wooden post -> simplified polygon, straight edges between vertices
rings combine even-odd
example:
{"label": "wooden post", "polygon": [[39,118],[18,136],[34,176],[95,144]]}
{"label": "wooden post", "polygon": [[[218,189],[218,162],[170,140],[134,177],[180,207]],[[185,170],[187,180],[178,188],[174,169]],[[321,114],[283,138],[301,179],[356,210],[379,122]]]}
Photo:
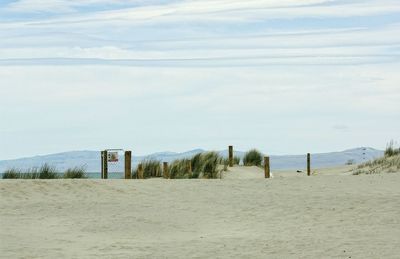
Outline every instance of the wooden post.
{"label": "wooden post", "polygon": [[229,166],[232,167],[233,167],[233,146],[229,146]]}
{"label": "wooden post", "polygon": [[104,177],[104,151],[101,151],[101,179],[105,178]]}
{"label": "wooden post", "polygon": [[104,179],[108,179],[108,166],[107,155],[107,151],[102,151],[101,154],[101,178]]}
{"label": "wooden post", "polygon": [[169,179],[169,173],[168,162],[163,162],[163,178],[168,179]]}
{"label": "wooden post", "polygon": [[125,179],[131,179],[131,156],[132,152],[130,151],[125,151]]}
{"label": "wooden post", "polygon": [[108,179],[108,152],[106,151],[104,151],[104,179]]}
{"label": "wooden post", "polygon": [[141,164],[139,164],[138,167],[138,179],[144,179],[143,165]]}
{"label": "wooden post", "polygon": [[191,161],[190,158],[187,162],[187,169],[189,174],[189,178],[193,177],[192,176],[192,168]]}
{"label": "wooden post", "polygon": [[307,175],[310,176],[311,174],[311,157],[310,153],[307,153]]}
{"label": "wooden post", "polygon": [[264,157],[264,164],[265,178],[270,178],[270,158],[267,156],[268,157]]}

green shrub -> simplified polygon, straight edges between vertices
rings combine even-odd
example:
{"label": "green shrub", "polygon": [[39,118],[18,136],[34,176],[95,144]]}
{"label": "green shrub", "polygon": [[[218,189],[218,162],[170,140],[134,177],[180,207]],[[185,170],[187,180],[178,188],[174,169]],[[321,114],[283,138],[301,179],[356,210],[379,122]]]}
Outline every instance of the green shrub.
{"label": "green shrub", "polygon": [[243,160],[243,164],[246,166],[261,166],[263,158],[263,155],[258,150],[254,149],[252,149],[245,154]]}
{"label": "green shrub", "polygon": [[78,167],[70,168],[65,171],[63,175],[63,178],[68,178],[72,179],[79,178],[87,178],[85,167],[81,166],[82,167]]}

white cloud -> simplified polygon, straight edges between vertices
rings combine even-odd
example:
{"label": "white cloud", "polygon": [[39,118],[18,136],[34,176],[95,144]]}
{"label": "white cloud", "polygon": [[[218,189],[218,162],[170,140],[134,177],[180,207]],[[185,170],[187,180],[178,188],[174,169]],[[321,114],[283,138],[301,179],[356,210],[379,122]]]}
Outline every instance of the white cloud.
{"label": "white cloud", "polygon": [[[250,1],[232,0],[206,0],[204,1],[185,1],[173,2],[169,4],[158,4],[155,2],[148,6],[144,4],[131,8],[123,8],[114,10],[80,14],[79,13],[50,19],[25,23],[20,23],[20,25],[37,25],[58,26],[65,24],[72,26],[83,23],[110,24],[118,24],[130,22],[142,23],[169,22],[207,22],[209,21],[230,23],[262,20],[279,19],[286,19],[314,17],[324,18],[331,17],[346,17],[376,15],[388,13],[400,12],[400,4],[396,1],[387,0],[378,2],[369,0],[352,2],[338,2],[331,0],[302,0],[304,1],[290,0],[279,1],[273,0],[254,0]],[[5,11],[42,11],[66,12],[70,11],[75,7],[86,5],[116,4],[122,2],[118,1],[93,0],[91,1],[78,1],[56,0],[52,1],[32,0],[22,0],[8,6]]]}
{"label": "white cloud", "polygon": [[[111,45],[106,41],[99,43],[108,45],[98,47],[60,46],[46,46],[47,40],[39,36],[32,38],[28,46],[1,48],[0,53],[0,64],[16,64],[20,63],[33,64],[49,63],[70,64],[108,64],[142,66],[241,66],[253,66],[279,64],[293,65],[332,64],[352,64],[390,62],[394,62],[398,60],[400,53],[395,47],[400,45],[400,26],[389,26],[385,28],[371,30],[365,29],[356,29],[316,31],[305,31],[301,33],[287,33],[259,35],[244,37],[217,37],[163,41],[152,40],[138,46],[125,48]],[[3,45],[10,45],[17,40],[23,42],[19,36],[3,41]],[[88,42],[94,44],[99,42],[94,39]],[[38,46],[32,46],[33,41]]]}
{"label": "white cloud", "polygon": [[117,5],[140,4],[152,3],[156,3],[159,1],[146,0],[148,1],[140,0],[18,0],[9,4],[5,8],[6,10],[12,12],[38,12],[61,13],[66,13],[71,12],[80,7],[93,7],[105,5],[111,6],[112,5]]}
{"label": "white cloud", "polygon": [[[201,12],[234,10],[244,8],[271,8],[291,6],[299,6],[318,3],[331,2],[328,0],[304,0],[301,2],[294,0],[271,0],[267,1],[259,0],[242,1],[236,0],[209,0],[201,1],[183,1],[175,5],[174,1],[166,8],[176,11],[181,11],[185,13],[192,12]],[[129,4],[148,5],[148,4],[159,5],[159,9],[163,7],[158,4],[161,2],[148,0],[147,1],[139,0],[19,0],[9,4],[6,8],[8,11],[23,12],[35,12],[39,11],[56,12],[72,11],[74,8],[84,6],[118,5],[122,5],[129,6]]]}

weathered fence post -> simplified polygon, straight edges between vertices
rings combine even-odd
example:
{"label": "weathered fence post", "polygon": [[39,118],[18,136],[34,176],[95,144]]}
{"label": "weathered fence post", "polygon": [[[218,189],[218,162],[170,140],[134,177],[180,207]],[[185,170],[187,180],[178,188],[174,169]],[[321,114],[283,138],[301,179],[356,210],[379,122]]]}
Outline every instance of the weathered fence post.
{"label": "weathered fence post", "polygon": [[310,176],[311,174],[311,157],[310,153],[307,153],[307,175]]}
{"label": "weathered fence post", "polygon": [[143,165],[140,163],[138,166],[138,170],[137,175],[138,173],[138,179],[144,179]]}
{"label": "weathered fence post", "polygon": [[125,151],[125,179],[131,179],[131,156],[132,152],[130,151]]}
{"label": "weathered fence post", "polygon": [[101,151],[101,179],[105,178],[104,177],[104,151]]}
{"label": "weathered fence post", "polygon": [[233,146],[229,146],[229,166],[232,167],[233,167]]}
{"label": "weathered fence post", "polygon": [[169,179],[169,173],[168,162],[163,162],[163,178],[168,179]]}
{"label": "weathered fence post", "polygon": [[107,151],[102,151],[101,154],[101,178],[104,179],[108,179],[108,162]]}
{"label": "weathered fence post", "polygon": [[192,166],[190,158],[187,162],[187,171],[188,169],[189,178],[192,178]]}
{"label": "weathered fence post", "polygon": [[270,178],[270,158],[267,156],[268,157],[264,157],[264,164],[265,178]]}

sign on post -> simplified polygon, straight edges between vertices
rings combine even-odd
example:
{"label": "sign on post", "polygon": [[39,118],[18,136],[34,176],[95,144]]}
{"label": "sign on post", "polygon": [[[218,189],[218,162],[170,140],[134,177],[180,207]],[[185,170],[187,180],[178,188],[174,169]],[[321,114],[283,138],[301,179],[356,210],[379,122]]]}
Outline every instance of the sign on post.
{"label": "sign on post", "polygon": [[119,160],[118,152],[111,151],[113,152],[108,152],[107,155],[107,161],[110,162],[118,162]]}

